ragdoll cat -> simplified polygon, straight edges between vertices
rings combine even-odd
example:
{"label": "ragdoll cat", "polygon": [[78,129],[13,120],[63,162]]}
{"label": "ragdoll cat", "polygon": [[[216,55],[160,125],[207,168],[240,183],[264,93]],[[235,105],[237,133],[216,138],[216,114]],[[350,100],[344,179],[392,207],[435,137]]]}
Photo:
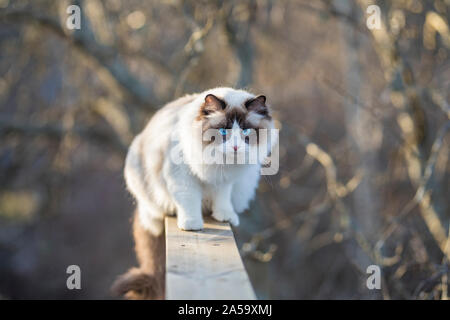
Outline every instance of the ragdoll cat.
{"label": "ragdoll cat", "polygon": [[234,225],[240,224],[238,214],[247,209],[255,194],[260,175],[261,161],[274,146],[269,145],[264,154],[257,154],[258,147],[267,142],[260,133],[262,129],[274,129],[274,124],[264,95],[256,96],[246,91],[223,87],[213,89],[197,94],[184,96],[166,105],[155,114],[146,127],[132,142],[126,159],[125,176],[127,187],[137,202],[134,226],[136,249],[141,268],[131,270],[116,283],[115,288],[120,294],[128,293],[128,297],[161,297],[161,283],[152,289],[147,288],[152,282],[151,276],[159,272],[163,274],[164,258],[159,264],[155,262],[155,250],[164,253],[161,249],[155,248],[155,243],[161,240],[164,216],[176,214],[178,227],[184,230],[198,230],[203,228],[202,213],[211,213],[212,217],[219,221],[227,221]]}
{"label": "ragdoll cat", "polygon": [[[156,236],[162,232],[164,214],[176,214],[179,228],[185,230],[199,230],[203,227],[202,211],[212,211],[212,217],[219,221],[228,221],[234,225],[239,225],[239,218],[237,214],[245,210],[255,193],[260,174],[260,164],[238,164],[233,159],[258,146],[254,143],[249,143],[250,135],[257,136],[256,129],[273,129],[273,124],[264,96],[255,96],[245,91],[228,88],[217,88],[198,94],[186,96],[168,104],[156,113],[142,133],[135,138],[128,152],[125,168],[125,176],[128,188],[137,201],[140,223]],[[208,163],[202,159],[209,144],[215,144],[209,148],[215,151],[224,164]],[[210,135],[218,132],[211,141],[204,141],[206,130]],[[220,152],[226,157],[220,158]],[[173,159],[181,155],[182,159]],[[230,161],[226,161],[227,154]]]}

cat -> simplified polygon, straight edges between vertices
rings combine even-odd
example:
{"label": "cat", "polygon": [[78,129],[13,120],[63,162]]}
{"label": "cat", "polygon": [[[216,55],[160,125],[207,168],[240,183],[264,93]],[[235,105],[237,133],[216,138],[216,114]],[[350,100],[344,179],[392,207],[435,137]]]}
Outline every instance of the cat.
{"label": "cat", "polygon": [[[131,298],[139,296],[139,292],[148,292],[142,296],[162,297],[161,290],[164,287],[158,277],[164,277],[163,262],[155,264],[155,257],[147,256],[155,253],[154,243],[164,243],[161,239],[164,229],[163,220],[166,215],[177,215],[177,226],[183,230],[200,230],[203,226],[203,214],[210,213],[215,220],[229,222],[236,227],[239,223],[239,214],[248,208],[250,202],[254,197],[261,173],[262,160],[272,150],[274,142],[265,139],[261,129],[271,130],[275,128],[270,108],[266,105],[266,97],[262,95],[257,96],[246,91],[223,87],[219,87],[195,94],[187,95],[167,104],[153,116],[143,131],[133,139],[126,158],[124,174],[128,189],[137,201],[134,225],[136,251],[141,268],[146,264],[145,270],[133,269],[117,281],[114,290]],[[263,144],[267,144],[262,154],[258,152]],[[147,289],[150,283],[157,283],[151,290]],[[258,155],[252,162],[249,155]]]}

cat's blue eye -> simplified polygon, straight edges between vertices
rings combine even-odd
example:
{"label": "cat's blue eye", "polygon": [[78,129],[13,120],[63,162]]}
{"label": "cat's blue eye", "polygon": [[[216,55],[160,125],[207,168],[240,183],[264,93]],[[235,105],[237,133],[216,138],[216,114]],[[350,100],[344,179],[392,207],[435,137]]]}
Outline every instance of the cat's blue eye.
{"label": "cat's blue eye", "polygon": [[220,134],[224,136],[227,134],[226,129],[222,128],[220,128],[219,131]]}
{"label": "cat's blue eye", "polygon": [[248,135],[250,134],[250,129],[246,128],[248,129],[243,129],[243,132],[242,130],[243,135],[247,136]]}

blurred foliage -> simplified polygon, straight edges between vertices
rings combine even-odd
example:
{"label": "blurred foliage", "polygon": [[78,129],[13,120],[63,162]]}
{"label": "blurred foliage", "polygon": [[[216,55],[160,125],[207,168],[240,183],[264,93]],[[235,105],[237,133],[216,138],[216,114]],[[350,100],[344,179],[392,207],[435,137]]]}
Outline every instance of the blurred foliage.
{"label": "blurred foliage", "polygon": [[[258,191],[259,197],[236,231],[248,271],[259,297],[268,298],[446,299],[448,295],[450,202],[449,163],[450,34],[449,27],[450,4],[449,0],[347,1],[246,0],[242,1],[170,0],[165,1],[109,0],[62,1],[38,0],[0,0],[0,298],[105,298],[115,277],[134,264],[129,221],[133,205],[122,178],[123,161],[129,144],[159,106],[179,96],[217,86],[242,87],[267,96],[281,128],[279,174],[263,177]],[[65,288],[65,268],[71,264],[80,265],[83,273],[83,290],[73,293]],[[381,291],[366,289],[366,267],[371,264],[381,265],[383,278]],[[82,9],[81,30],[68,30],[65,26],[68,5],[77,3]],[[381,8],[381,29],[368,30],[366,7],[375,3]]]}

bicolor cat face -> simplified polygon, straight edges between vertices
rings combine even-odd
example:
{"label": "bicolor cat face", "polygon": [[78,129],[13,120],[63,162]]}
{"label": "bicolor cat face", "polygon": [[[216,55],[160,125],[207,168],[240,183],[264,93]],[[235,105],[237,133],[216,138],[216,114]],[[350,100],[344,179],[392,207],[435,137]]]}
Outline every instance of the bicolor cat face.
{"label": "bicolor cat face", "polygon": [[262,95],[255,97],[247,94],[235,95],[231,97],[218,97],[212,94],[207,94],[199,111],[199,114],[196,120],[202,122],[203,138],[203,148],[213,148],[217,152],[227,156],[241,156],[252,151],[259,146],[259,129],[272,129],[272,119],[269,110],[266,104],[266,97]]}

